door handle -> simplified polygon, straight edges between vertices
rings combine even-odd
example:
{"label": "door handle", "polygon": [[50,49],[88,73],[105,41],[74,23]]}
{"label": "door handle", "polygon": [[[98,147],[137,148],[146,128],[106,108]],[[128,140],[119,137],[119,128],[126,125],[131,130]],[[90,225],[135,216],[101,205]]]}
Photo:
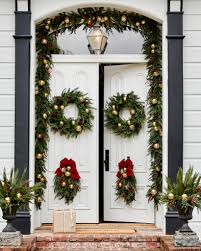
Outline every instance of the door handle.
{"label": "door handle", "polygon": [[105,171],[109,171],[109,150],[105,150],[105,158],[104,162],[105,166]]}

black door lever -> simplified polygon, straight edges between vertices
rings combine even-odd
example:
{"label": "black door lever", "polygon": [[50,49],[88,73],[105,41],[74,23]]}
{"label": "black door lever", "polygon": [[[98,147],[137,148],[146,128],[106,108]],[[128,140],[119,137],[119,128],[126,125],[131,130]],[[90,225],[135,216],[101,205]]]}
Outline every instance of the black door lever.
{"label": "black door lever", "polygon": [[104,162],[105,166],[105,171],[109,171],[109,150],[105,150],[105,158]]}

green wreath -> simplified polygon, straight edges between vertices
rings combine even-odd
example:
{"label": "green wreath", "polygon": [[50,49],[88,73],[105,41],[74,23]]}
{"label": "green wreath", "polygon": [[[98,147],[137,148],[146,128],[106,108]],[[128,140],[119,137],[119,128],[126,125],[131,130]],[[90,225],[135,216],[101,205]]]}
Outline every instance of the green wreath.
{"label": "green wreath", "polygon": [[[92,111],[91,100],[84,93],[80,91],[77,88],[73,90],[68,89],[67,92],[65,89],[62,93],[61,96],[57,96],[53,97],[53,99],[50,103],[50,115],[49,122],[51,129],[55,132],[60,132],[60,135],[64,135],[68,138],[72,137],[76,137],[84,131],[89,130],[91,130],[92,126],[92,121],[94,118]],[[78,110],[78,116],[76,119],[71,117],[70,118],[66,118],[64,114],[64,109],[70,104],[74,104],[77,106]]]}
{"label": "green wreath", "polygon": [[[117,95],[109,98],[110,101],[106,103],[105,116],[105,126],[109,129],[110,129],[116,134],[126,138],[136,135],[139,133],[145,121],[145,114],[144,107],[143,103],[139,101],[139,98],[133,91],[127,94],[121,94],[117,93]],[[122,119],[119,115],[120,111],[124,108],[129,109],[131,117],[127,120]]]}

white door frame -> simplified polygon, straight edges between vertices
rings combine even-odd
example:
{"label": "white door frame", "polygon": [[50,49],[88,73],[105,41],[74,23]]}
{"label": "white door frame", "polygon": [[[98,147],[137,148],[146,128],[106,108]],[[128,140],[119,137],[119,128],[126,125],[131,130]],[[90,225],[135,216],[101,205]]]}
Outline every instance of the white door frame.
{"label": "white door frame", "polygon": [[[54,54],[56,55],[52,55],[52,61],[58,63],[77,63],[108,63],[115,64],[120,63],[129,64],[135,64],[146,63],[145,57],[144,54],[117,54],[95,55],[74,55]],[[165,229],[164,223],[163,219],[165,214],[166,209],[164,206],[160,206],[158,212],[156,209],[155,212],[155,217],[154,221],[156,225],[160,226],[163,229]],[[163,102],[163,125],[168,125],[167,123],[168,119],[167,115],[167,86],[168,85],[164,84],[165,87],[163,91],[163,100],[166,101],[166,102]],[[163,147],[163,161],[163,165],[164,167],[166,162],[167,164],[167,126],[163,126]],[[35,225],[40,225],[41,219],[41,213],[35,210],[32,210],[31,216],[31,221],[37,220],[39,222]],[[163,83],[167,83],[167,79],[163,79]],[[166,175],[166,170],[162,173]],[[32,227],[32,232],[34,229],[34,227]],[[32,121],[33,117],[32,115],[32,119],[29,121]],[[33,161],[32,164],[34,163]]]}

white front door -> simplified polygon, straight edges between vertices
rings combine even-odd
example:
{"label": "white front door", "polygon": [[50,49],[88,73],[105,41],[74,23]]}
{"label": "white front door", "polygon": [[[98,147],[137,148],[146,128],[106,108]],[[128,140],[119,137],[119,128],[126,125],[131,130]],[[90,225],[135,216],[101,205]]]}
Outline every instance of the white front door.
{"label": "white front door", "polygon": [[[47,179],[47,188],[45,191],[45,201],[42,205],[42,212],[41,219],[42,223],[52,223],[53,219],[53,209],[63,209],[68,207],[63,200],[55,199],[53,183],[54,171],[59,165],[60,161],[65,157],[72,158],[76,162],[81,178],[81,192],[79,192],[71,206],[76,209],[76,218],[79,223],[97,223],[99,218],[98,211],[98,113],[98,109],[99,63],[54,63],[54,68],[52,72],[51,84],[52,96],[60,96],[64,88],[68,89],[69,88],[73,89],[78,87],[83,93],[88,93],[87,96],[93,100],[93,106],[97,109],[93,110],[95,118],[93,122],[93,129],[88,132],[84,132],[76,138],[68,139],[58,133],[55,134],[50,131],[49,138],[50,138],[48,159],[46,167],[47,169],[46,175]],[[72,106],[65,109],[66,116],[76,117],[76,107]]]}
{"label": "white front door", "polygon": [[[109,171],[104,171],[104,220],[107,221],[154,223],[154,210],[153,203],[148,203],[146,195],[149,173],[149,159],[147,155],[148,138],[147,125],[141,130],[139,135],[131,138],[126,139],[115,135],[108,129],[104,128],[104,149],[109,151]],[[118,93],[127,93],[131,91],[134,91],[146,105],[147,90],[148,88],[146,82],[146,64],[131,64],[129,65],[106,66],[104,73],[105,78],[104,85],[104,104],[110,99],[108,98]],[[126,206],[124,202],[120,200],[116,200],[115,192],[116,174],[118,170],[118,164],[122,159],[127,157],[129,155],[134,164],[134,171],[137,181],[137,186],[136,201],[133,202],[131,206]],[[125,118],[130,115],[124,113]]]}

